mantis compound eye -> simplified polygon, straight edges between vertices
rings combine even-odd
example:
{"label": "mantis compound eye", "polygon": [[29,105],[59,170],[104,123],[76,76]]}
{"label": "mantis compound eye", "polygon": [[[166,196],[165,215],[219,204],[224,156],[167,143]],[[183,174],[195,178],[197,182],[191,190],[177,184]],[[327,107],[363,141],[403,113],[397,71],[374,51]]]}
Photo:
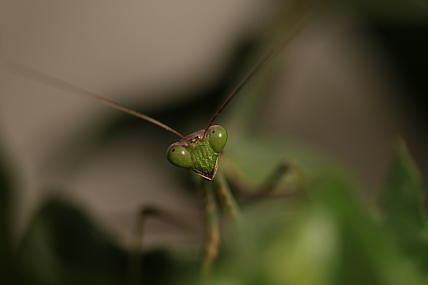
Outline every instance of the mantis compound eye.
{"label": "mantis compound eye", "polygon": [[186,147],[182,146],[178,146],[175,144],[173,144],[168,148],[167,153],[167,158],[170,163],[176,166],[186,168],[190,168],[191,164],[191,156],[189,152]]}
{"label": "mantis compound eye", "polygon": [[207,134],[209,142],[212,148],[216,153],[220,153],[226,145],[228,136],[226,130],[222,127],[218,125],[212,125],[208,130]]}

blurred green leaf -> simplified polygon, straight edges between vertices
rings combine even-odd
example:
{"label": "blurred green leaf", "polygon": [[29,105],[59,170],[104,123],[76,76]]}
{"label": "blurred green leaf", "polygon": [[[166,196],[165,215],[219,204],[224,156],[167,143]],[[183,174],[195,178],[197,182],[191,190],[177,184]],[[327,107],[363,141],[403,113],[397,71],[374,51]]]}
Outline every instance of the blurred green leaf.
{"label": "blurred green leaf", "polygon": [[16,245],[13,234],[13,229],[12,202],[16,181],[15,173],[12,161],[9,158],[9,154],[1,141],[0,144],[0,284],[35,284],[27,279],[21,274],[19,266],[17,265],[15,253]]}
{"label": "blurred green leaf", "polygon": [[382,193],[380,202],[386,224],[393,232],[410,255],[417,257],[426,269],[428,269],[428,232],[426,216],[424,212],[425,192],[422,186],[422,182],[420,173],[408,152],[404,143],[400,141],[395,146],[393,153],[392,161]]}
{"label": "blurred green leaf", "polygon": [[97,224],[92,221],[77,207],[57,198],[53,198],[44,203],[32,219],[25,234],[18,253],[18,257],[21,265],[31,278],[41,284],[123,284],[126,280],[128,257],[127,253],[116,245],[111,239]]}
{"label": "blurred green leaf", "polygon": [[339,242],[341,246],[341,259],[337,285],[338,284],[425,284],[426,278],[419,269],[418,265],[410,258],[404,254],[404,252],[397,242],[395,236],[385,229],[381,223],[367,211],[366,207],[362,203],[358,203],[356,197],[351,194],[353,188],[341,181],[331,176],[331,179],[324,179],[315,185],[315,192],[314,203],[319,203],[324,206],[339,223],[341,235]]}
{"label": "blurred green leaf", "polygon": [[[19,264],[29,279],[38,284],[51,285],[68,284],[72,285],[97,284],[129,284],[130,257],[128,251],[118,246],[108,233],[89,217],[81,208],[61,199],[51,198],[43,204],[33,217],[28,227],[18,252]],[[143,253],[141,266],[143,284],[172,284],[175,278],[179,279],[191,272],[195,272],[199,267],[198,263],[187,254],[177,256],[163,249],[157,249]]]}
{"label": "blurred green leaf", "polygon": [[11,237],[10,214],[10,202],[11,188],[10,175],[6,165],[6,161],[3,148],[1,148],[0,151],[0,274],[2,282],[1,283],[5,282],[5,279],[13,278],[12,275],[15,275],[10,271],[13,271],[12,264],[12,246]]}
{"label": "blurred green leaf", "polygon": [[272,206],[255,208],[246,217],[246,222],[233,239],[226,244],[217,271],[214,284],[305,284],[309,285],[334,284],[382,284],[386,285],[415,284],[426,284],[427,277],[416,260],[406,254],[395,236],[356,198],[354,184],[343,176],[338,176],[327,170],[310,184],[307,199],[291,206],[284,203],[283,211],[274,211]]}

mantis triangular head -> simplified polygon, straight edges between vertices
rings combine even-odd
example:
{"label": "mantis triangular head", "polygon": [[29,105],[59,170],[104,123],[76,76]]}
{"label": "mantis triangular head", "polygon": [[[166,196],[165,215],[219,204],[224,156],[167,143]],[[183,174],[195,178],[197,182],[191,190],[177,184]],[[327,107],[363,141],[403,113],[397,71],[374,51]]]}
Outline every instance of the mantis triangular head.
{"label": "mantis triangular head", "polygon": [[214,179],[217,170],[218,162],[218,156],[225,146],[227,141],[227,133],[224,128],[218,125],[214,125],[205,130],[200,130],[189,135],[177,142],[172,144],[167,151],[167,158],[172,164],[176,166],[190,169],[208,180]]}

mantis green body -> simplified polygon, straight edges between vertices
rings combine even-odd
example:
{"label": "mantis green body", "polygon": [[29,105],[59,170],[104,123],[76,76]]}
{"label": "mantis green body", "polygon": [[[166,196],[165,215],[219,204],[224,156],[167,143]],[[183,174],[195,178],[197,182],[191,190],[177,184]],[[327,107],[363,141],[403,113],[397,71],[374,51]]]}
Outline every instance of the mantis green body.
{"label": "mantis green body", "polygon": [[[218,247],[220,238],[216,207],[215,196],[217,196],[231,217],[238,221],[240,216],[240,210],[231,192],[223,175],[220,172],[216,177],[218,166],[218,161],[220,153],[226,145],[227,139],[227,133],[225,129],[218,125],[213,125],[204,130],[200,130],[185,137],[170,146],[167,151],[167,158],[173,165],[189,169],[199,175],[194,177],[195,183],[202,189],[205,196],[206,230],[206,252],[202,268],[202,283],[206,283],[207,278],[210,274],[211,269],[218,252]],[[209,184],[205,183],[201,177],[208,181],[213,181]]]}
{"label": "mantis green body", "polygon": [[240,215],[240,210],[231,193],[224,178],[220,173],[216,177],[218,166],[218,161],[220,153],[226,145],[227,139],[227,133],[225,129],[218,125],[213,125],[204,130],[200,130],[185,137],[170,146],[167,151],[167,158],[173,165],[189,169],[208,181],[212,181],[212,185],[208,185],[197,176],[194,177],[195,183],[202,189],[205,196],[206,230],[206,252],[202,268],[202,283],[205,283],[210,273],[213,262],[217,256],[219,241],[220,240],[215,198],[216,194],[219,199],[232,217],[238,220]]}

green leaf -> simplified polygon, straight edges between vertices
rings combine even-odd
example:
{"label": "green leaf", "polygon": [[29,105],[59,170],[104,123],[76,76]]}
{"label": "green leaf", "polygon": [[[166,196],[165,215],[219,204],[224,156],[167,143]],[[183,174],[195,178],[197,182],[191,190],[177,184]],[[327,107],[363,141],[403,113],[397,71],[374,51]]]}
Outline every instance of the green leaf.
{"label": "green leaf", "polygon": [[424,211],[425,193],[422,184],[421,176],[415,164],[409,154],[404,143],[401,141],[396,144],[393,153],[393,158],[382,193],[380,202],[386,224],[395,234],[409,254],[419,258],[424,267],[428,269],[428,230],[426,217]]}
{"label": "green leaf", "polygon": [[13,161],[10,158],[6,149],[0,140],[0,284],[24,284],[28,285],[33,284],[30,280],[27,280],[23,274],[21,274],[20,269],[16,262],[15,253],[16,248],[14,240],[13,229],[12,202],[17,179]]}
{"label": "green leaf", "polygon": [[397,242],[396,235],[385,229],[379,221],[369,213],[362,203],[358,203],[358,199],[352,195],[350,186],[339,179],[331,178],[321,180],[315,187],[317,193],[314,198],[314,203],[323,205],[337,221],[341,234],[339,241],[341,245],[342,258],[338,284],[426,284],[426,278],[415,261],[404,253],[402,249]]}
{"label": "green leaf", "polygon": [[415,259],[407,255],[399,243],[394,233],[387,229],[353,194],[353,183],[329,168],[310,184],[307,199],[291,207],[284,203],[282,210],[274,209],[270,202],[268,207],[254,208],[252,214],[244,211],[246,223],[238,230],[235,238],[229,243],[225,241],[222,255],[219,261],[213,284],[305,284],[318,285],[351,284],[393,285],[410,284],[426,284],[426,276]]}
{"label": "green leaf", "polygon": [[18,254],[20,265],[31,278],[41,284],[124,284],[127,276],[128,254],[116,245],[109,236],[78,207],[59,199],[53,198],[45,202],[32,219],[22,241]]}
{"label": "green leaf", "polygon": [[[53,197],[42,204],[31,220],[25,234],[18,253],[19,264],[27,276],[36,284],[50,285],[75,284],[81,285],[110,284],[129,284],[130,278],[130,259],[129,252],[119,246],[103,228],[89,217],[80,207],[58,198]],[[199,266],[195,260],[188,260],[188,255],[173,258],[171,253],[163,249],[158,249],[143,253],[141,267],[143,284],[171,284],[174,278],[181,278],[184,273],[198,271]]]}

